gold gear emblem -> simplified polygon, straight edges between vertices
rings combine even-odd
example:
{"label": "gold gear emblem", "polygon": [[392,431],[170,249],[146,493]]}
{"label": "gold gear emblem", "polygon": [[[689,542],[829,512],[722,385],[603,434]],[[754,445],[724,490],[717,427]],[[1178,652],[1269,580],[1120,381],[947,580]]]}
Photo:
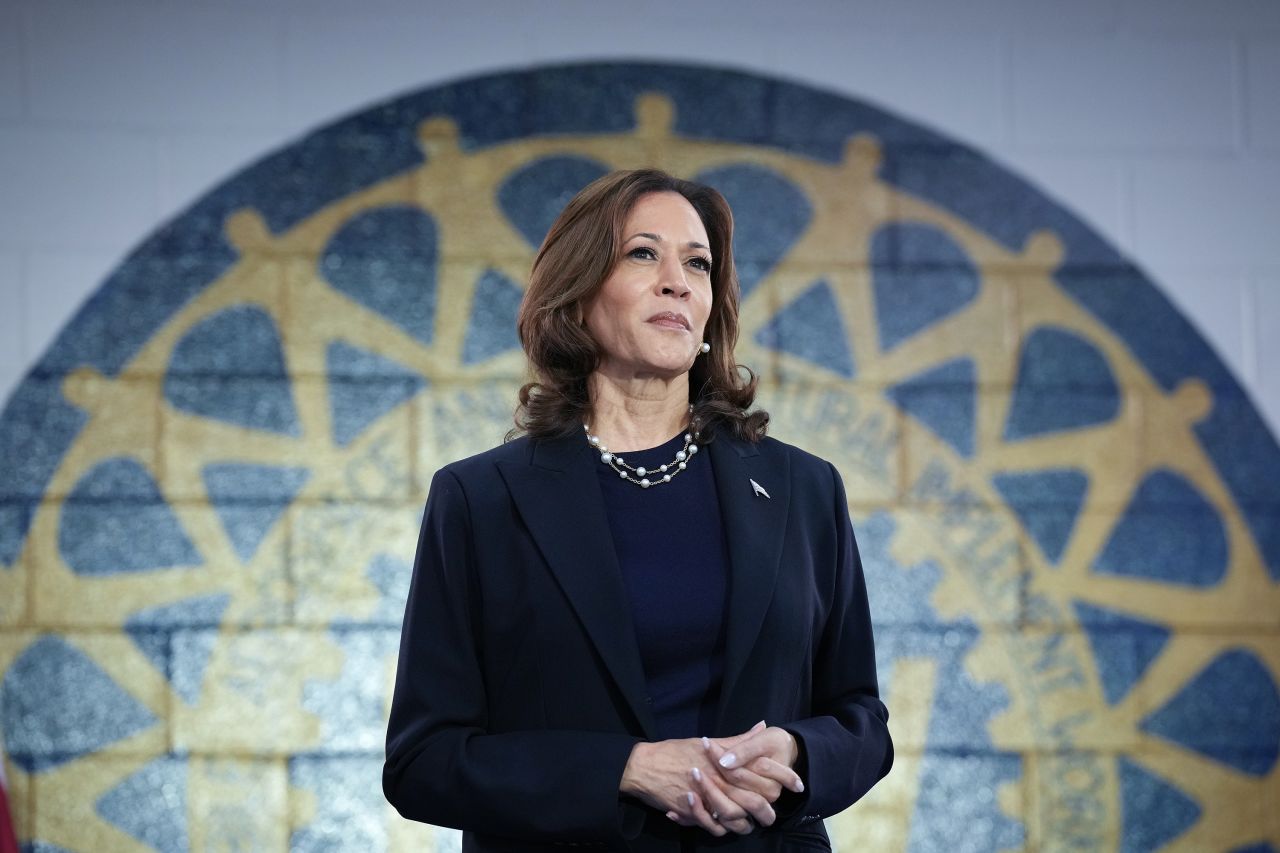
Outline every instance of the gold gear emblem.
{"label": "gold gear emblem", "polygon": [[[1248,776],[1143,731],[1140,723],[1226,649],[1247,648],[1280,677],[1280,647],[1245,629],[1276,630],[1280,598],[1236,503],[1197,442],[1192,428],[1211,408],[1211,391],[1195,381],[1164,393],[1120,340],[1054,284],[1063,249],[1053,234],[1040,232],[1013,253],[956,216],[900,191],[879,177],[880,148],[872,137],[853,137],[839,163],[826,164],[767,148],[675,136],[673,105],[663,95],[640,96],[633,133],[532,137],[468,152],[450,118],[432,118],[418,126],[424,164],[333,202],[285,232],[273,235],[256,210],[241,210],[224,223],[240,258],[157,332],[114,379],[83,368],[66,377],[63,394],[90,417],[47,488],[29,534],[30,589],[0,589],[28,602],[35,625],[74,632],[75,644],[162,723],[39,776],[13,773],[15,795],[38,803],[33,837],[74,850],[143,848],[92,807],[105,793],[159,756],[187,754],[188,840],[199,849],[247,845],[281,849],[322,812],[320,798],[291,771],[301,756],[381,755],[381,719],[344,731],[331,713],[341,683],[391,696],[397,622],[380,622],[365,646],[341,633],[377,618],[388,596],[367,570],[382,555],[412,556],[426,484],[440,464],[496,445],[507,428],[525,363],[517,348],[469,365],[460,355],[484,270],[524,282],[534,250],[496,205],[499,187],[513,171],[543,158],[574,155],[615,168],[654,166],[687,176],[747,162],[783,177],[812,204],[812,222],[742,303],[739,358],[764,376],[760,403],[774,414],[775,434],[832,460],[844,472],[856,523],[885,512],[895,521],[890,551],[898,566],[941,566],[929,603],[939,619],[976,625],[980,638],[965,655],[966,678],[1003,689],[1007,702],[985,725],[992,750],[1017,757],[1021,774],[977,796],[1023,828],[1014,846],[1026,850],[1118,849],[1122,830],[1116,756],[1123,755],[1195,798],[1201,816],[1168,850],[1228,849],[1280,834],[1268,804],[1280,803],[1280,775]],[[237,426],[172,406],[162,388],[176,346],[203,320],[246,306],[264,313],[278,330],[299,429],[286,435]],[[58,548],[61,501],[99,461],[134,459],[154,480],[205,566],[103,576],[76,574]],[[1089,572],[1124,507],[1148,471],[1175,470],[1207,498],[1224,522],[1231,560],[1223,582],[1203,590]],[[395,205],[425,211],[439,226],[434,331],[426,342],[332,286],[321,270],[324,246],[354,216]],[[932,225],[964,249],[980,274],[977,296],[928,331],[889,350],[881,346],[868,248],[876,230],[896,221]],[[1041,325],[1070,330],[1098,347],[1121,387],[1120,412],[1106,424],[1013,442],[1003,438],[1021,345]],[[886,688],[899,763],[865,802],[827,822],[837,849],[907,850],[938,695],[939,663],[923,655],[896,659]],[[292,467],[310,472],[288,508],[247,558],[211,508],[205,468],[226,462]],[[220,621],[188,632],[210,644],[202,682],[184,698],[120,630],[134,613],[196,596],[228,596]],[[336,342],[420,373],[426,384],[346,443],[336,442],[327,357]],[[1124,701],[1108,706],[1073,600],[1179,626]],[[1076,524],[1056,565],[1039,552],[991,484],[995,474],[1078,468],[1091,484]],[[972,361],[977,388],[971,456],[960,454],[886,397],[885,389],[962,356]],[[820,279],[827,283],[857,371],[855,379],[762,343],[758,334]],[[400,821],[385,808],[370,817],[393,849],[423,849],[432,832]],[[8,668],[20,646],[0,647],[0,667]],[[435,849],[454,849],[457,834],[441,832]]]}

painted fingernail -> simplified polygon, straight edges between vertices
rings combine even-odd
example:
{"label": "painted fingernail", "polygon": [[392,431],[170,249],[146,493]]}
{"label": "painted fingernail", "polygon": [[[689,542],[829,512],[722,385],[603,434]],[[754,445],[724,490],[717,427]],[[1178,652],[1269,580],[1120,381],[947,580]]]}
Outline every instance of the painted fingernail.
{"label": "painted fingernail", "polygon": [[666,816],[669,820],[676,821],[678,816],[672,811],[667,811]]}
{"label": "painted fingernail", "polygon": [[710,743],[709,739],[705,736],[701,738],[704,749],[710,749]]}
{"label": "painted fingernail", "polygon": [[693,808],[695,800],[692,792],[686,792],[686,798],[689,806]]}
{"label": "painted fingernail", "polygon": [[702,775],[697,767],[691,768],[691,774],[693,778],[697,781],[702,781]]}
{"label": "painted fingernail", "polygon": [[756,727],[766,725],[766,720],[762,720],[755,724]]}
{"label": "painted fingernail", "polygon": [[719,764],[723,767],[729,768],[734,766],[736,759],[736,755],[731,752],[726,754],[719,759]]}
{"label": "painted fingernail", "polygon": [[797,779],[796,782],[795,791],[798,793],[804,792],[805,788],[801,780]]}

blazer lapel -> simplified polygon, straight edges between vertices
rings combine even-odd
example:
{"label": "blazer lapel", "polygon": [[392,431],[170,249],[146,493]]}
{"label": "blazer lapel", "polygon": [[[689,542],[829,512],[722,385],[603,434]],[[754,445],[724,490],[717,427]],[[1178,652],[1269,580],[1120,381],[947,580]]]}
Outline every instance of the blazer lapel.
{"label": "blazer lapel", "polygon": [[573,435],[566,438],[532,441],[529,463],[502,462],[497,465],[531,534],[647,737],[656,740],[657,730],[651,707],[645,700],[647,688],[637,641],[594,465],[598,464],[592,450],[581,436]]}
{"label": "blazer lapel", "polygon": [[717,712],[717,734],[730,734],[722,731],[738,680],[755,643],[774,592],[790,503],[790,477],[787,457],[783,454],[779,463],[770,464],[754,444],[738,440],[720,429],[715,440],[705,446],[712,460],[721,513],[727,536],[730,567],[728,619],[724,671]]}

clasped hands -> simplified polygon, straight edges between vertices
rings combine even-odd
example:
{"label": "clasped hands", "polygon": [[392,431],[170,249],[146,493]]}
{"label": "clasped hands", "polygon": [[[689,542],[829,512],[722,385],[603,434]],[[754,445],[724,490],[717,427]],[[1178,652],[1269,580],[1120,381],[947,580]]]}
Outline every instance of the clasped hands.
{"label": "clasped hands", "polygon": [[804,783],[792,768],[798,756],[798,745],[789,731],[760,722],[744,733],[726,738],[691,738],[636,744],[621,779],[620,790],[665,813],[668,818],[683,826],[699,826],[715,836],[750,833],[756,825],[771,826],[776,818],[772,805],[784,788],[802,793]]}

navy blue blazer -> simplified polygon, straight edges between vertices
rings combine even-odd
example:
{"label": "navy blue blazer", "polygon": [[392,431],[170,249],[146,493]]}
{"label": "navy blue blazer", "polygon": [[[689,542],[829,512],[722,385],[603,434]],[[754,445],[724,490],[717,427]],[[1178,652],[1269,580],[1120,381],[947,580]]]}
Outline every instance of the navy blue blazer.
{"label": "navy blue blazer", "polygon": [[[464,830],[463,851],[563,850],[568,845],[657,853],[725,846],[745,852],[829,848],[822,821],[858,800],[890,769],[893,754],[885,706],[880,702],[864,579],[841,479],[831,463],[772,438],[749,444],[721,430],[702,448],[712,465],[729,547],[730,575],[724,676],[713,737],[741,733],[762,719],[790,730],[800,742],[804,794],[782,793],[777,824],[748,836],[713,837],[698,828],[682,828],[617,789],[633,745],[657,738],[641,661],[594,466],[601,464],[581,434],[553,440],[521,438],[436,471],[427,500],[403,627],[383,776],[385,797],[407,818]],[[655,553],[660,553],[662,530],[654,530]],[[751,479],[770,495],[756,495]]]}

